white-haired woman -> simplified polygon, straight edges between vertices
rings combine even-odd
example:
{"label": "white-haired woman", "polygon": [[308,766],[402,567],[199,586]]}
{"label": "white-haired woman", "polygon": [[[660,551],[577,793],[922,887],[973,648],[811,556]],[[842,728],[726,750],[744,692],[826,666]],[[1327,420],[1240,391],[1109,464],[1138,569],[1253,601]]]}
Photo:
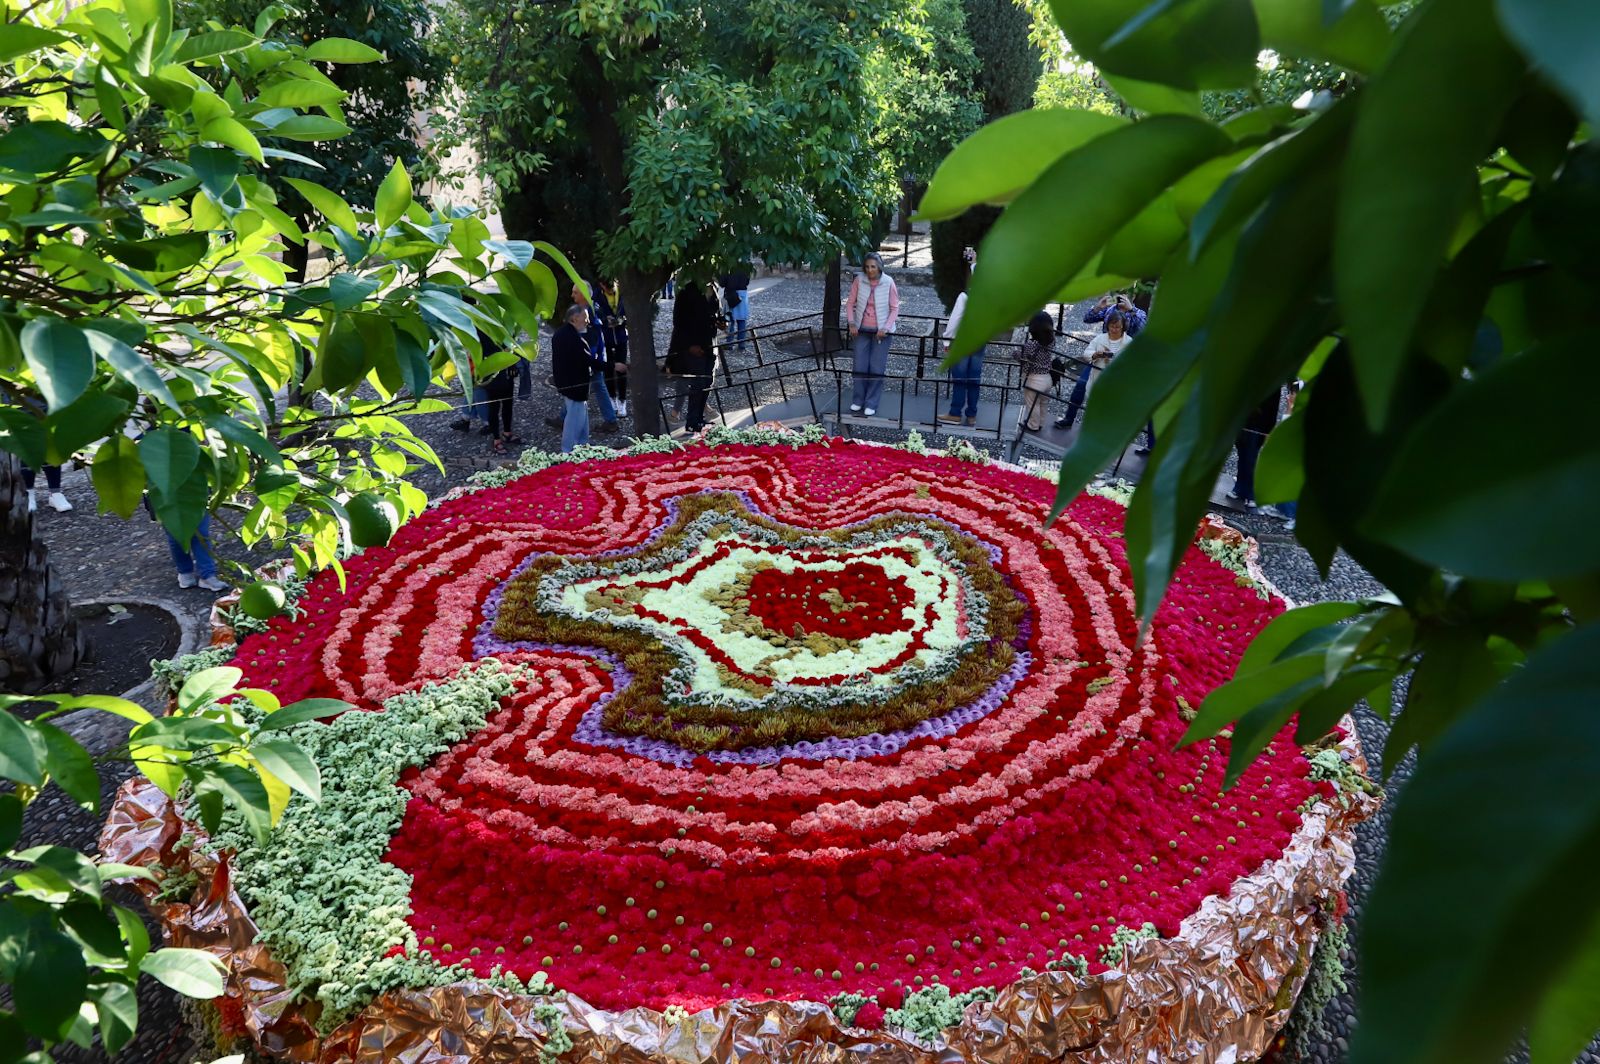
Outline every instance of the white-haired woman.
{"label": "white-haired woman", "polygon": [[873,416],[876,412],[883,388],[890,340],[897,323],[899,308],[898,290],[893,280],[884,273],[881,257],[876,252],[865,255],[862,272],[852,282],[846,308],[846,316],[853,348],[853,386],[851,412]]}

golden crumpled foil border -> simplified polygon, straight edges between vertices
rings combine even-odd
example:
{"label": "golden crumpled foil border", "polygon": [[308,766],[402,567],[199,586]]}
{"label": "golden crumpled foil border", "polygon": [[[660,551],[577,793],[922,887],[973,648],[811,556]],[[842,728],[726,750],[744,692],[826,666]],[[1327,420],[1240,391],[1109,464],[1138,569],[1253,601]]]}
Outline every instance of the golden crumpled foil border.
{"label": "golden crumpled foil border", "polygon": [[[314,1027],[320,1008],[288,986],[288,973],[264,944],[232,882],[227,856],[211,857],[179,841],[204,837],[150,781],[137,777],[121,785],[99,840],[105,860],[150,868],[188,868],[202,883],[188,903],[155,901],[159,884],[133,880],[166,931],[168,944],[207,950],[227,968],[225,997],[255,1045],[269,1055],[301,1064],[506,1064],[539,1058],[547,1045],[547,1028],[534,1015],[535,1006],[554,1005],[574,1046],[560,1058],[578,1064],[724,1064],[1019,1064],[1023,1062],[1228,1064],[1260,1058],[1286,1020],[1306,977],[1313,949],[1341,888],[1355,870],[1353,831],[1381,801],[1366,794],[1344,795],[1341,805],[1320,802],[1306,815],[1282,855],[1234,884],[1227,897],[1209,896],[1172,939],[1141,940],[1127,946],[1121,967],[1081,979],[1069,972],[1045,971],[1002,987],[995,1001],[970,1005],[961,1023],[933,1042],[841,1025],[828,1005],[816,1002],[728,1002],[670,1023],[658,1010],[640,1007],[619,1012],[597,1009],[570,992],[535,999],[468,980],[442,987],[387,991],[324,1038]],[[1251,576],[1277,594],[1258,568],[1256,543],[1215,521],[1201,528],[1201,536],[1245,543]],[[1346,717],[1341,756],[1366,770],[1353,723]],[[214,644],[232,641],[219,610],[213,614]]]}

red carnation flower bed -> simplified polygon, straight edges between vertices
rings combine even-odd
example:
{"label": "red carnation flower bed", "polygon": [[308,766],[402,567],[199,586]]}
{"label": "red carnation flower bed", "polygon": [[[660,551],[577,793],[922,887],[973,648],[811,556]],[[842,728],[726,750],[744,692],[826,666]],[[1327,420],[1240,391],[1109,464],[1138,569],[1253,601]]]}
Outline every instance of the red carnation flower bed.
{"label": "red carnation flower bed", "polygon": [[[837,442],[795,448],[731,446],[560,466],[439,505],[348,565],[348,590],[320,576],[302,603],[307,615],[246,641],[237,657],[247,683],[272,687],[285,700],[315,695],[346,698],[368,709],[489,653],[528,670],[517,691],[481,730],[403,780],[412,797],[388,859],[413,877],[411,923],[422,951],[478,969],[536,973],[604,1008],[702,1006],[736,998],[825,999],[852,990],[893,1008],[905,993],[938,980],[956,990],[1004,984],[1070,954],[1096,960],[1117,929],[1151,923],[1167,937],[1203,902],[1282,853],[1316,784],[1287,732],[1223,795],[1226,739],[1175,751],[1185,712],[1230,675],[1247,643],[1280,608],[1196,550],[1186,558],[1146,640],[1139,641],[1118,503],[1085,495],[1046,532],[1054,485],[1016,470]],[[997,649],[987,638],[985,601],[966,590],[885,568],[910,562],[851,557],[832,539],[891,514],[890,527],[861,532],[857,553],[899,538],[937,554],[952,536],[981,548],[1025,612],[1009,671],[967,704],[891,732],[718,749],[603,728],[600,709],[631,676],[626,662],[584,646],[525,640],[498,619],[499,601],[531,557],[594,560],[640,557],[637,595],[672,592],[678,545],[661,539],[681,500],[733,491],[750,514],[792,531],[790,568],[758,568],[748,580],[748,613],[770,632],[855,640],[895,639],[877,672],[853,667],[846,651],[782,645],[762,659],[750,631],[718,622],[719,601],[698,589],[675,604],[706,645],[684,638],[684,684],[702,698],[748,697],[754,727],[765,713],[819,713],[892,695],[901,668],[961,680]],[[740,669],[768,669],[799,702],[769,708],[759,684],[704,692],[734,672],[712,650]],[[616,607],[617,624],[642,624],[649,610]],[[561,609],[563,586],[524,590]],[[744,548],[734,545],[708,563],[733,566]]]}

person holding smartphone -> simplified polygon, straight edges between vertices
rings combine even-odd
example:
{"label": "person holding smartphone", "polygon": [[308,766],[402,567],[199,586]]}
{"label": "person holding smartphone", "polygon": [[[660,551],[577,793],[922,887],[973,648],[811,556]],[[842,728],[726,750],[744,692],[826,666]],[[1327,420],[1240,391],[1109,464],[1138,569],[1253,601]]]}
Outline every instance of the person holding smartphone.
{"label": "person holding smartphone", "polygon": [[1129,337],[1136,336],[1146,324],[1146,313],[1135,306],[1126,293],[1107,293],[1083,317],[1086,324],[1102,323],[1102,332],[1106,331],[1106,323],[1109,316],[1114,313],[1122,315],[1125,331]]}

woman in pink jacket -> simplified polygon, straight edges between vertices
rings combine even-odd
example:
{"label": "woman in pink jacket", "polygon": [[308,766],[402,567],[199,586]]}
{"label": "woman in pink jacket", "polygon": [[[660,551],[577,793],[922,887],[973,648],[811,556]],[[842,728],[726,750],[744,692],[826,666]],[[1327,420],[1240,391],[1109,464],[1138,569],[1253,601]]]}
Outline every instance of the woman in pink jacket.
{"label": "woman in pink jacket", "polygon": [[853,391],[850,412],[874,416],[882,393],[890,340],[897,323],[899,308],[898,290],[893,280],[884,274],[880,255],[868,252],[863,261],[863,274],[857,275],[851,285],[846,308],[846,315],[853,347]]}

